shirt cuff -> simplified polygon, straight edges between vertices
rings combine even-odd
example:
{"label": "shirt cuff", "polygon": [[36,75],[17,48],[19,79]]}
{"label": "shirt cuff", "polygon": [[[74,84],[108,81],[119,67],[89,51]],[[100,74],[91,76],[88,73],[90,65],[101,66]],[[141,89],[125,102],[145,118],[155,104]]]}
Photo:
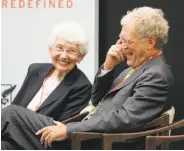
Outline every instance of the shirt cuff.
{"label": "shirt cuff", "polygon": [[99,75],[102,76],[106,74],[112,70],[105,70],[101,69],[101,71]]}

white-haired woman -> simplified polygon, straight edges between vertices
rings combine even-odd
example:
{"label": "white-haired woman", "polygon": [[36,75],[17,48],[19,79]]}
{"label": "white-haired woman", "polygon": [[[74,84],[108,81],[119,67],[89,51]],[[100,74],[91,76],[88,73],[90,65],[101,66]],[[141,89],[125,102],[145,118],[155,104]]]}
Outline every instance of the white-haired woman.
{"label": "white-haired woman", "polygon": [[[49,40],[49,52],[52,60],[52,64],[48,63],[35,63],[31,65],[28,70],[28,73],[20,90],[15,98],[13,102],[14,105],[10,105],[2,110],[2,149],[44,149],[44,146],[40,144],[38,136],[35,135],[36,131],[46,126],[54,124],[52,120],[61,121],[74,115],[78,113],[88,104],[90,97],[92,88],[91,84],[83,72],[77,68],[76,64],[81,61],[87,52],[87,42],[85,34],[83,27],[79,24],[74,22],[69,22],[67,23],[63,23],[55,27],[52,32],[52,35]],[[23,135],[28,137],[30,139],[22,139]],[[23,133],[19,133],[20,130]]]}

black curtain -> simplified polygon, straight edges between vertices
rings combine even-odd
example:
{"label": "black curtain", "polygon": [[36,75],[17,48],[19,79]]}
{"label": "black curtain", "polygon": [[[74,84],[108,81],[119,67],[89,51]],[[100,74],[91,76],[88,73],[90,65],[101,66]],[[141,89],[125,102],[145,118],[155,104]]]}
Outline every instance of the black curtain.
{"label": "black curtain", "polygon": [[[182,4],[183,0],[125,0],[99,0],[99,66],[104,62],[106,54],[111,45],[116,42],[121,29],[120,20],[122,16],[126,14],[127,10],[131,10],[134,8],[144,6],[148,6],[162,9],[164,13],[165,17],[169,22],[170,27],[169,34],[169,41],[167,45],[163,49],[165,56],[168,62],[172,67],[172,71],[174,76],[175,82],[173,87],[169,95],[169,104],[174,105],[176,112],[174,120],[176,121],[184,118],[184,48],[183,50],[184,44],[184,8]],[[184,142],[178,142],[171,144],[170,149],[184,149]],[[128,67],[125,63],[121,63],[117,68],[115,75],[116,77],[121,70]],[[172,131],[172,134],[184,134],[184,128],[180,129]]]}

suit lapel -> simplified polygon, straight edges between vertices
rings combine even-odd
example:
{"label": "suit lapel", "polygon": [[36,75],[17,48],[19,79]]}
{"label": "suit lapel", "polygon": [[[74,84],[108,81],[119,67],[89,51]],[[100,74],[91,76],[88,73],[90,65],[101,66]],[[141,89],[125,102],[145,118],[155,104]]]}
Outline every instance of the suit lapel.
{"label": "suit lapel", "polygon": [[76,66],[75,66],[73,70],[65,76],[64,80],[60,83],[48,97],[41,105],[38,109],[37,112],[43,108],[56,101],[59,99],[64,100],[66,95],[69,91],[70,89],[70,85],[72,85],[77,78],[79,74],[79,72]]}
{"label": "suit lapel", "polygon": [[[119,85],[116,89],[117,90],[122,88],[126,86],[136,79],[136,78],[142,74],[144,70],[142,69],[140,69],[134,72],[124,81],[123,82],[123,83]],[[130,68],[130,70],[131,70],[131,69]]]}

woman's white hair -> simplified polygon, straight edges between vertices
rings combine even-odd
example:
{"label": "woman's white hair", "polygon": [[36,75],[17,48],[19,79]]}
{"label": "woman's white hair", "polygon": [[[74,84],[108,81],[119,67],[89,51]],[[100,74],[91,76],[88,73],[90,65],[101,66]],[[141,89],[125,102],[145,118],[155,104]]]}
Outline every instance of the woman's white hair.
{"label": "woman's white hair", "polygon": [[76,22],[65,22],[55,26],[56,27],[52,30],[52,34],[51,37],[49,39],[49,47],[52,47],[53,43],[54,44],[57,39],[61,39],[74,43],[79,44],[80,51],[80,55],[84,56],[88,51],[88,43],[83,26]]}
{"label": "woman's white hair", "polygon": [[135,31],[140,38],[148,38],[154,36],[156,37],[156,48],[162,49],[162,48],[168,41],[168,33],[169,27],[168,22],[164,17],[164,15],[161,9],[159,9],[148,7],[138,7],[140,8],[136,8],[131,11],[128,11],[126,15],[121,19],[121,24],[122,26],[131,22],[133,25]]}

